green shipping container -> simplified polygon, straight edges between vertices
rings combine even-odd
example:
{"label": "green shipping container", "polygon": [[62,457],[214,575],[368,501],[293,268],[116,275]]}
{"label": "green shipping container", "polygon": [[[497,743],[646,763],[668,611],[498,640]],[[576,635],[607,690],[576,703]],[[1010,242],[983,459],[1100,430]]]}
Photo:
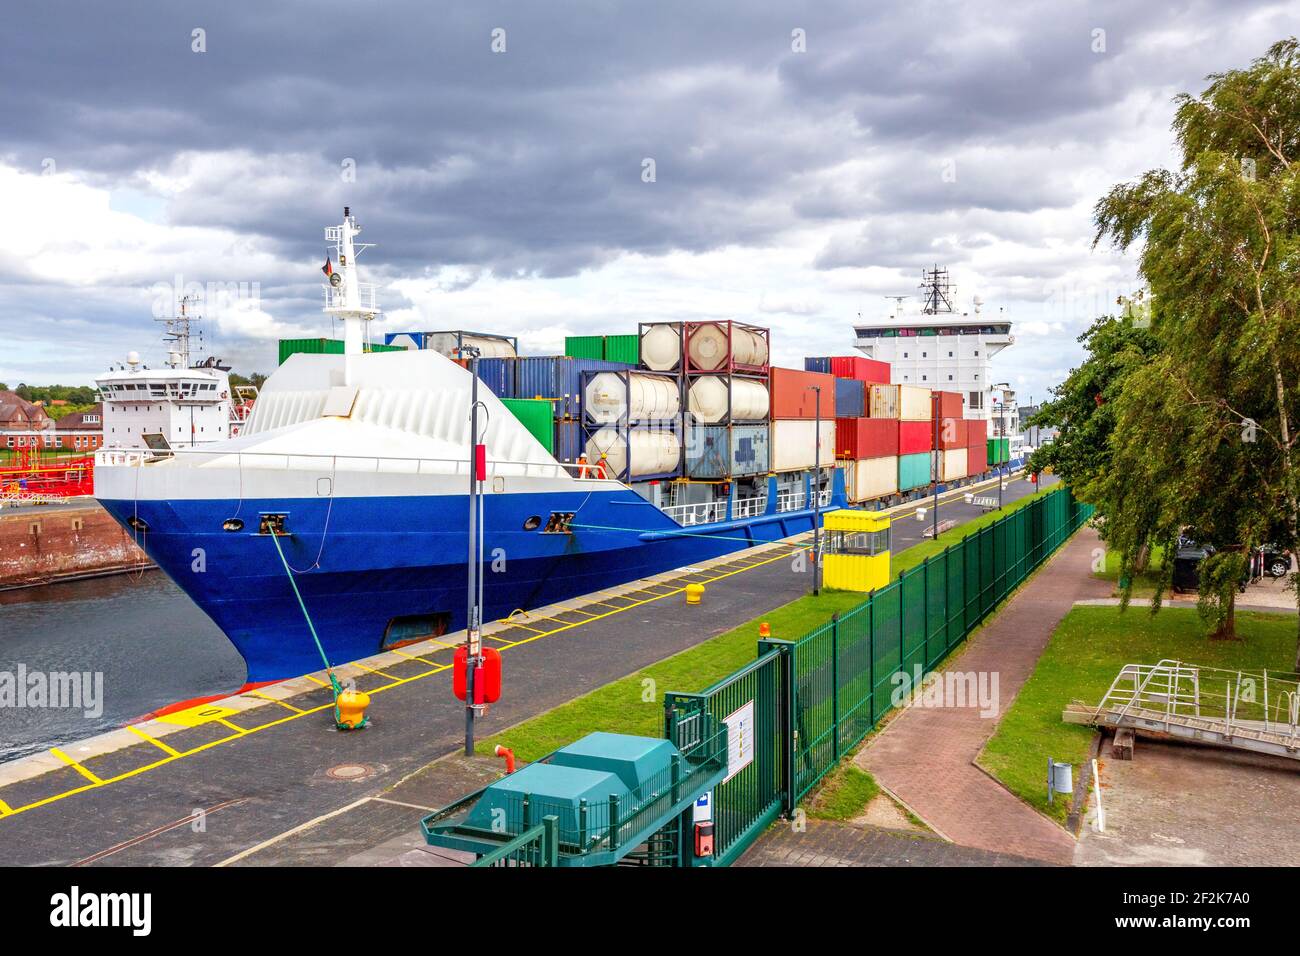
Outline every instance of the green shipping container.
{"label": "green shipping container", "polygon": [[[316,354],[343,354],[344,346],[343,340],[322,338],[306,338],[302,339],[279,339],[279,364],[283,364],[290,355],[299,353]],[[393,352],[406,350],[399,346],[393,346],[376,343],[365,347],[366,352]]]}
{"label": "green shipping container", "polygon": [[991,466],[1001,463],[1001,459],[998,457],[1000,452],[1000,444],[999,439],[991,438],[986,440],[986,445],[987,463]]}
{"label": "green shipping container", "polygon": [[565,339],[564,355],[568,357],[600,360],[604,358],[605,336],[597,335],[593,336],[570,336]]}
{"label": "green shipping container", "polygon": [[499,399],[502,403],[544,447],[548,453],[554,454],[554,416],[553,401],[536,399]]}
{"label": "green shipping container", "polygon": [[1008,463],[1010,459],[1009,447],[1010,448],[1009,437],[997,439],[999,446],[999,452],[998,463]]}
{"label": "green shipping container", "polygon": [[610,361],[620,362],[632,365],[640,365],[640,337],[634,333],[629,335],[610,335],[605,337],[604,354],[603,359]]}
{"label": "green shipping container", "polygon": [[929,484],[931,480],[931,451],[899,456],[899,491],[907,490]]}

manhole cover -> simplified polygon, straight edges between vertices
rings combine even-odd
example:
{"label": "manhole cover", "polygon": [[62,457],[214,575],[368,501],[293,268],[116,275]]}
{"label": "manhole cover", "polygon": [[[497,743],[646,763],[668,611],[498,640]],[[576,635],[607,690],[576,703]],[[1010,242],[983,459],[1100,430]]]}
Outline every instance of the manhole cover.
{"label": "manhole cover", "polygon": [[369,776],[373,773],[373,769],[365,765],[357,764],[344,764],[330,768],[326,775],[333,779],[348,781],[358,780]]}

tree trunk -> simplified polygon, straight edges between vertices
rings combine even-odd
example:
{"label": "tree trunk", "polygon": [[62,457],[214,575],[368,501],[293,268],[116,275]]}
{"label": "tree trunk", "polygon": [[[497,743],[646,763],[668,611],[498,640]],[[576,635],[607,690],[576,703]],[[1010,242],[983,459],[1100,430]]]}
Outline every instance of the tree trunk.
{"label": "tree trunk", "polygon": [[1150,548],[1148,544],[1143,544],[1140,548],[1136,557],[1133,568],[1135,576],[1147,570],[1148,565],[1150,558]]}
{"label": "tree trunk", "polygon": [[1231,581],[1226,590],[1226,594],[1220,597],[1224,610],[1220,625],[1211,635],[1211,640],[1233,640],[1237,638],[1235,627],[1235,605],[1236,583]]}

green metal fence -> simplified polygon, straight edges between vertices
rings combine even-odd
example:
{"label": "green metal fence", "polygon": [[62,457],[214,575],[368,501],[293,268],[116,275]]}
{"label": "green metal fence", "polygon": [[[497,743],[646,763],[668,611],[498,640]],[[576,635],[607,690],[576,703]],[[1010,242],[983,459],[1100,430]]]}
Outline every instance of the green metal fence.
{"label": "green metal fence", "polygon": [[[896,702],[895,691],[912,686],[946,657],[993,609],[1092,515],[1092,507],[1077,502],[1065,487],[1035,500],[952,545],[868,596],[861,604],[794,641],[761,641],[758,660],[699,694],[670,693],[665,696],[666,734],[686,753],[693,744],[693,727],[714,719],[728,724],[733,776],[716,789],[711,800],[715,826],[715,866],[732,863],[777,815],[791,810],[846,752],[858,744]],[[752,734],[752,749],[744,749],[744,733]],[[738,757],[744,769],[733,773]]]}

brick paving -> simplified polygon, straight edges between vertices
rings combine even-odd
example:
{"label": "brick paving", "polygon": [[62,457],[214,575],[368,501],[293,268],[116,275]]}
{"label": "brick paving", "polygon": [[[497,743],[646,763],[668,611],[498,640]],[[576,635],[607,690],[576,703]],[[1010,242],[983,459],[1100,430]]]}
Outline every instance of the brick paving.
{"label": "brick paving", "polygon": [[[1059,865],[1072,864],[1076,842],[1066,831],[1037,813],[973,764],[997,723],[981,716],[978,707],[910,708],[900,714],[858,755],[857,762],[939,833],[962,846],[1032,858]],[[1101,545],[1095,532],[1085,527],[1069,542],[998,612],[949,666],[954,671],[998,674],[999,720],[1031,672],[1053,630],[1077,600],[1108,596],[1112,584],[1091,577],[1093,550]]]}
{"label": "brick paving", "polygon": [[834,866],[838,867],[877,866],[1036,866],[1045,864],[1036,860],[953,844],[934,837],[828,821],[808,820],[805,832],[796,832],[787,824],[777,823],[740,858],[737,866]]}

